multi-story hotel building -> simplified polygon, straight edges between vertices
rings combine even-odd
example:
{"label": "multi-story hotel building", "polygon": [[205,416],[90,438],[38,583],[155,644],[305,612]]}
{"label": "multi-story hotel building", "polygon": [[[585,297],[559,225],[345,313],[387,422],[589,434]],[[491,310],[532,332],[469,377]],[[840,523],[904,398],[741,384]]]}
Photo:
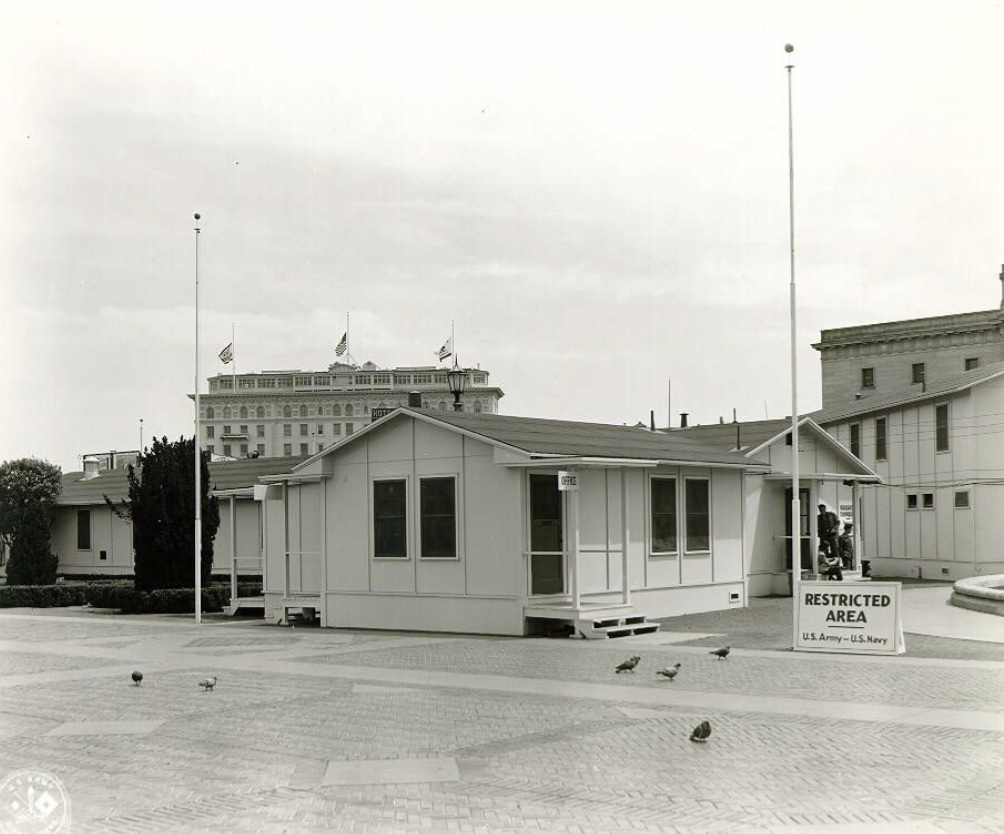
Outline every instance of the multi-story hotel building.
{"label": "multi-story hotel building", "polygon": [[[238,374],[218,374],[208,379],[208,393],[200,394],[201,445],[215,457],[283,457],[312,455],[369,423],[375,410],[390,409],[420,399],[422,408],[440,411],[453,411],[453,397],[447,386],[447,369],[428,366],[381,369],[371,362],[360,365],[336,362],[323,371],[285,370]],[[468,386],[461,399],[464,411],[474,413],[497,413],[503,390],[488,383],[489,372],[476,368],[468,370]]]}

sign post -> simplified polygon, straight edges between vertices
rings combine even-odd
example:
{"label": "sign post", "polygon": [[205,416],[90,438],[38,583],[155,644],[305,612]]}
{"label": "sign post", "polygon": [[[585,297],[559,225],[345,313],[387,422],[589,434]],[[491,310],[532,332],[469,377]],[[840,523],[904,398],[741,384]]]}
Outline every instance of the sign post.
{"label": "sign post", "polygon": [[905,652],[901,613],[901,583],[891,582],[844,583],[828,581],[802,581],[798,587],[798,598],[796,606],[795,650],[840,653],[873,654],[901,654]]}

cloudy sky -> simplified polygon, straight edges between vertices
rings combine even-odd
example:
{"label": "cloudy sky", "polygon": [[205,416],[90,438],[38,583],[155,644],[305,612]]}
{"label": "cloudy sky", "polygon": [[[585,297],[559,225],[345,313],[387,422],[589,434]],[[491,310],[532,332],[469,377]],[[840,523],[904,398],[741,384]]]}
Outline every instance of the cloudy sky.
{"label": "cloudy sky", "polygon": [[369,0],[363,3],[185,4],[79,3],[3,4],[0,34],[0,460],[34,454],[74,470],[83,452],[137,448],[142,417],[145,435],[191,435],[195,378],[194,211],[202,213],[200,251],[201,380],[224,369],[215,356],[236,330],[237,370],[325,369],[350,315],[352,355],[382,366],[433,364],[453,321],[461,363],[481,366],[504,391],[503,413],[621,423],[689,412],[693,423],[790,415],[787,96],[784,43],[793,42],[799,407],[810,411],[820,404],[818,354],[810,347],[824,328],[997,308],[1004,251],[1004,173],[1000,87],[1004,8],[1000,2],[776,2]]}

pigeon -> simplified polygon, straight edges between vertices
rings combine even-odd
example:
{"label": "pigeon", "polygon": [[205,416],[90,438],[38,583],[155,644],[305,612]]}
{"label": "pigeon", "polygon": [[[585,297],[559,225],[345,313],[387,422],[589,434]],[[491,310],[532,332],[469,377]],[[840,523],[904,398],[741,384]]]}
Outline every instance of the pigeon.
{"label": "pigeon", "polygon": [[199,682],[199,686],[203,688],[207,692],[213,690],[217,682],[217,677],[213,676],[203,680]]}
{"label": "pigeon", "polygon": [[140,685],[143,679],[143,674],[139,671],[133,671],[131,675],[132,680],[136,686]]}
{"label": "pigeon", "polygon": [[633,673],[635,668],[640,661],[640,656],[633,656],[626,661],[620,664],[616,669],[616,673],[619,673],[623,671],[630,671]]}
{"label": "pigeon", "polygon": [[669,680],[674,680],[679,671],[681,665],[679,662],[674,665],[661,670],[657,670],[656,674],[664,677]]}
{"label": "pigeon", "polygon": [[711,733],[711,727],[709,722],[705,720],[695,727],[690,736],[690,741],[701,743],[705,743]]}
{"label": "pigeon", "polygon": [[726,659],[729,654],[730,650],[730,646],[725,646],[725,647],[714,650],[708,653],[714,655],[719,659]]}

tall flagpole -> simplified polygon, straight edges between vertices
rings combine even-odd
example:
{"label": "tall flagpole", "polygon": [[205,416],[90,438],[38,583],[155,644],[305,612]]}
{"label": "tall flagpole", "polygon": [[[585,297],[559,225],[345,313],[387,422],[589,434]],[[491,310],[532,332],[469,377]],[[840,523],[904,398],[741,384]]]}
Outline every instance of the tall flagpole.
{"label": "tall flagpole", "polygon": [[[797,641],[797,610],[800,594],[802,561],[801,552],[799,441],[797,382],[797,350],[795,252],[794,207],[793,122],[791,71],[794,65],[790,62],[786,67],[787,77],[788,111],[789,201],[789,228],[790,304],[791,378],[792,494],[791,513],[792,545],[793,611],[793,647]],[[789,55],[795,50],[792,44],[785,44],[785,50]]]}
{"label": "tall flagpole", "polygon": [[200,411],[199,326],[199,239],[201,230],[198,224],[201,218],[200,213],[195,213],[194,218],[197,224],[194,229],[195,233],[195,435],[194,439],[195,491],[195,541],[194,550],[195,584],[194,599],[196,624],[201,624],[201,526],[201,476]]}
{"label": "tall flagpole", "polygon": [[236,398],[237,393],[236,378],[236,355],[235,332],[235,327],[232,321],[232,339],[231,343],[232,357],[232,380],[233,394]]}

